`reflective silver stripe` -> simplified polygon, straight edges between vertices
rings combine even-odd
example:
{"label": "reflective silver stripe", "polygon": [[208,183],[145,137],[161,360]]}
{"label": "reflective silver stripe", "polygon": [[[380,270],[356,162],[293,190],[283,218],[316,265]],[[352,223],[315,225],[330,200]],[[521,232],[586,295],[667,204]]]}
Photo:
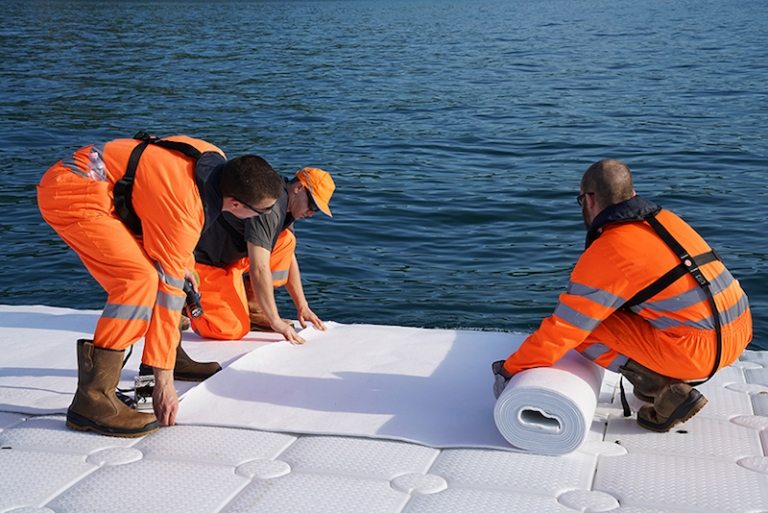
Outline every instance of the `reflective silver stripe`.
{"label": "reflective silver stripe", "polygon": [[707,296],[701,287],[697,286],[695,288],[673,297],[657,301],[641,303],[637,306],[641,309],[645,308],[658,313],[671,312],[675,312],[687,308],[703,301],[707,301]]}
{"label": "reflective silver stripe", "polygon": [[626,355],[618,354],[610,364],[606,368],[611,371],[615,372],[619,372],[620,367],[625,366],[629,359]]}
{"label": "reflective silver stripe", "polygon": [[285,271],[277,271],[272,273],[272,279],[273,281],[277,281],[287,279],[288,275],[288,271],[287,270]]}
{"label": "reflective silver stripe", "polygon": [[725,268],[722,273],[712,280],[711,284],[711,288],[714,295],[721,292],[729,287],[735,280],[731,273]]}
{"label": "reflective silver stripe", "polygon": [[131,320],[143,320],[149,322],[152,314],[152,308],[138,305],[124,305],[107,303],[104,308],[102,313],[102,317],[107,318]]}
{"label": "reflective silver stripe", "polygon": [[625,300],[613,294],[602,289],[591,287],[574,282],[570,282],[567,291],[570,294],[584,297],[596,303],[609,308],[615,308],[623,304]]}
{"label": "reflective silver stripe", "polygon": [[747,295],[742,293],[742,295],[738,301],[733,306],[721,313],[721,323],[724,325],[728,324],[734,321],[745,312],[748,310],[749,306]]}
{"label": "reflective silver stripe", "polygon": [[164,276],[164,281],[169,285],[178,289],[183,290],[184,284],[184,278],[177,278],[167,275]]}
{"label": "reflective silver stripe", "polygon": [[176,296],[168,294],[162,291],[159,291],[158,290],[156,304],[172,311],[179,311],[183,308],[186,298],[183,296]]}
{"label": "reflective silver stripe", "polygon": [[594,361],[601,356],[610,350],[608,347],[601,343],[593,343],[580,353],[592,361]]}
{"label": "reflective silver stripe", "polygon": [[[665,316],[649,321],[651,325],[658,329],[663,329],[681,326],[686,326],[699,329],[714,330],[715,328],[713,314],[698,321],[678,321]],[[743,294],[736,304],[721,313],[721,325],[726,325],[734,321],[748,309],[748,298]]]}
{"label": "reflective silver stripe", "polygon": [[649,321],[652,326],[657,329],[666,329],[681,326],[685,326],[705,330],[713,330],[714,328],[713,317],[712,316],[696,321],[680,321],[664,316]]}
{"label": "reflective silver stripe", "polygon": [[[580,353],[584,356],[593,361],[595,361],[606,353],[611,350],[610,348],[601,343],[593,343]],[[613,359],[605,368],[612,371],[617,372],[620,367],[627,363],[628,359],[629,358],[624,355],[616,353],[618,354]]]}
{"label": "reflective silver stripe", "polygon": [[[708,299],[702,287],[696,286],[695,288],[673,297],[662,300],[654,301],[650,301],[636,305],[641,308],[645,308],[659,313],[680,311]],[[725,270],[711,282],[711,287],[713,296],[724,290],[733,283],[734,279],[729,271]]]}
{"label": "reflective silver stripe", "polygon": [[579,328],[590,332],[596,328],[599,325],[600,321],[584,314],[560,302],[554,312],[554,315]]}
{"label": "reflective silver stripe", "polygon": [[169,285],[178,289],[183,290],[184,282],[184,278],[179,278],[173,277],[165,273],[162,266],[159,262],[155,262],[154,264],[160,278],[163,282]]}

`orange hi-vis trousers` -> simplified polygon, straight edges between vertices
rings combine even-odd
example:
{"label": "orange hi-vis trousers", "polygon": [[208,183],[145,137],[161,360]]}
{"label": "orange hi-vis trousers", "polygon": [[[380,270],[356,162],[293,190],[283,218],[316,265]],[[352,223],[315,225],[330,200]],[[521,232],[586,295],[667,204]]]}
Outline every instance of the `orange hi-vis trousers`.
{"label": "orange hi-vis trousers", "polygon": [[[630,359],[667,376],[676,377],[686,380],[694,380],[706,377],[710,371],[715,358],[716,334],[710,331],[702,331],[698,336],[688,335],[677,335],[654,329],[649,322],[639,316],[622,311],[617,311],[599,324],[599,325],[576,350],[586,357],[604,368],[617,372]],[[749,340],[748,334],[752,332],[752,317],[746,312],[729,325],[724,327],[723,335],[725,339]],[[736,360],[741,352],[741,345],[733,344],[724,344],[722,361],[726,365]]]}
{"label": "orange hi-vis trousers", "polygon": [[[250,331],[250,320],[248,304],[243,278],[244,274],[249,271],[249,259],[245,257],[224,268],[197,263],[195,267],[200,279],[199,288],[203,313],[201,317],[191,320],[191,327],[201,337],[219,340],[240,340]],[[270,269],[272,274],[273,286],[277,288],[286,284],[291,263],[295,253],[296,239],[292,231],[287,229],[281,232],[270,255]]]}
{"label": "orange hi-vis trousers", "polygon": [[44,175],[38,187],[38,201],[40,210],[45,220],[78,255],[86,268],[108,294],[107,303],[97,323],[93,337],[95,346],[107,349],[124,350],[142,337],[146,337],[142,361],[154,367],[170,369],[174,366],[176,346],[180,337],[178,326],[184,299],[179,290],[184,283],[165,275],[162,269],[157,268],[147,254],[140,239],[136,238],[113,213],[111,185],[107,182],[94,180],[78,175],[59,161]]}

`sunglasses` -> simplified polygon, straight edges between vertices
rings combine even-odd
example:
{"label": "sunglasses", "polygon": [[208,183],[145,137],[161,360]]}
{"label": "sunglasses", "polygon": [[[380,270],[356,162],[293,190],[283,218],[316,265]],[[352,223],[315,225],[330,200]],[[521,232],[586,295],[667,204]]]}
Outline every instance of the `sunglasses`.
{"label": "sunglasses", "polygon": [[308,201],[308,207],[312,212],[316,212],[320,211],[318,206],[314,200],[312,195],[309,189],[305,189],[307,195]]}
{"label": "sunglasses", "polygon": [[271,205],[270,207],[262,209],[254,207],[248,203],[236,197],[233,198],[242,204],[252,211],[259,215],[263,215],[269,213],[275,207],[276,202]]}
{"label": "sunglasses", "polygon": [[581,194],[579,194],[576,198],[576,200],[578,204],[580,207],[583,206],[583,202],[585,197],[588,195],[595,194],[592,192],[585,192]]}

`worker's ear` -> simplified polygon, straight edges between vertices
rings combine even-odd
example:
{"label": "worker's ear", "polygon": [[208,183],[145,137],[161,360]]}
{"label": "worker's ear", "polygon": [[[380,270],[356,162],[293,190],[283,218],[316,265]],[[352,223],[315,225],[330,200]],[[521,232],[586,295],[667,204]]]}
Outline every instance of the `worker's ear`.
{"label": "worker's ear", "polygon": [[233,197],[229,196],[225,196],[222,201],[222,211],[226,211],[231,213],[236,210],[244,206],[242,203]]}

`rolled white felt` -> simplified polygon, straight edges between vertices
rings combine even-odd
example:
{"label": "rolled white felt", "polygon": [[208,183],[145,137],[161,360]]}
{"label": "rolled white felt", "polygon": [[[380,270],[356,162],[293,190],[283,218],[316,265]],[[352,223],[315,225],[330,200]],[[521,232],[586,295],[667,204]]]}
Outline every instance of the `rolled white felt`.
{"label": "rolled white felt", "polygon": [[577,449],[585,439],[589,431],[596,408],[603,376],[603,369],[572,351],[552,367],[535,368],[520,372],[511,378],[494,406],[494,419],[499,432],[513,447],[531,453],[555,455],[567,454]]}

